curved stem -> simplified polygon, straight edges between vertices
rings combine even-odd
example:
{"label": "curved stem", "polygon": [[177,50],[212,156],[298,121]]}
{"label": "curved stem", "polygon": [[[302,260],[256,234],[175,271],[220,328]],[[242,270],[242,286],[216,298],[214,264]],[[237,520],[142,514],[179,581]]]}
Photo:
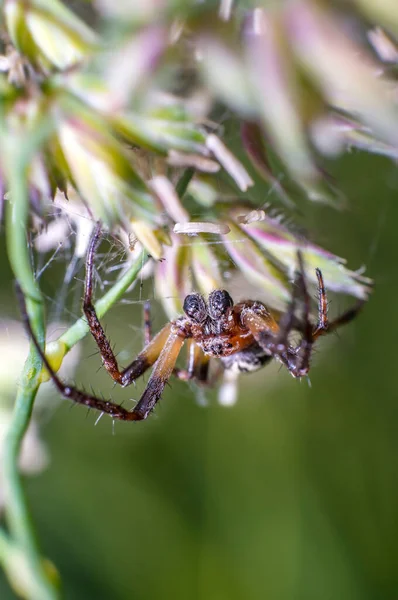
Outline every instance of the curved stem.
{"label": "curved stem", "polygon": [[[14,542],[22,553],[30,574],[30,584],[29,597],[36,600],[53,600],[59,597],[58,592],[47,576],[40,553],[34,529],[29,512],[18,466],[18,462],[23,438],[29,425],[34,402],[40,380],[41,360],[33,345],[31,345],[19,384],[11,425],[5,439],[3,461],[6,504],[6,518],[10,533]],[[39,288],[32,272],[29,250],[26,237],[29,203],[26,175],[22,160],[16,160],[9,170],[9,183],[11,198],[7,207],[6,220],[7,250],[11,267],[25,294],[28,313],[39,343],[43,344],[45,336],[42,301]]]}

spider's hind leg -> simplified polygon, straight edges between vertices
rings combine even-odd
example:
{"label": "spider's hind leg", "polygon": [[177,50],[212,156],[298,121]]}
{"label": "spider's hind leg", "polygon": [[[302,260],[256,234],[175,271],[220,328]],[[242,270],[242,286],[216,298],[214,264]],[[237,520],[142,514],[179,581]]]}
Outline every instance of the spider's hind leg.
{"label": "spider's hind leg", "polygon": [[[308,374],[310,366],[310,361],[314,340],[314,328],[310,319],[311,309],[311,299],[308,290],[305,275],[304,263],[302,253],[298,250],[297,255],[299,268],[295,291],[294,290],[291,306],[288,312],[291,316],[290,329],[286,329],[287,336],[293,328],[294,314],[298,297],[301,297],[303,305],[303,312],[300,329],[302,334],[302,339],[298,346],[294,348],[287,346],[286,356],[288,369],[294,377],[302,377]],[[322,331],[327,329],[327,300],[321,270],[317,269],[319,301],[319,313],[318,322],[315,331]]]}
{"label": "spider's hind leg", "polygon": [[294,377],[301,377],[307,375],[310,367],[310,359],[314,342],[321,336],[330,333],[343,325],[348,323],[354,319],[362,308],[366,300],[361,300],[354,306],[335,319],[329,322],[328,315],[328,304],[327,295],[321,270],[317,267],[316,272],[318,283],[318,319],[315,326],[312,325],[310,319],[310,298],[307,289],[304,272],[301,252],[299,255],[300,269],[301,274],[299,280],[304,302],[304,311],[302,327],[301,331],[303,335],[301,342],[293,352],[289,349],[287,354],[288,360],[288,368]]}
{"label": "spider's hind leg", "polygon": [[[304,265],[302,254],[300,250],[297,251],[298,268],[293,287],[292,298],[287,310],[280,319],[278,335],[275,342],[275,346],[281,350],[286,351],[288,344],[288,336],[293,329],[300,329],[305,335],[307,327],[307,320],[309,319],[310,305],[310,301],[305,280]],[[296,311],[299,298],[304,299],[304,323],[296,318]]]}

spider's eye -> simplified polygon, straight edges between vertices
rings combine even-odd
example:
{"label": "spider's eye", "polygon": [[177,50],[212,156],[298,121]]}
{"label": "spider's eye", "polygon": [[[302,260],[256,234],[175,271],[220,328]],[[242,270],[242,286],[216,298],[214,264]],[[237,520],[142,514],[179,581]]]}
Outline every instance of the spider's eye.
{"label": "spider's eye", "polygon": [[233,301],[231,297],[227,291],[223,290],[215,290],[209,295],[208,304],[209,305],[208,312],[210,316],[214,321],[220,318],[225,315],[228,309],[233,306]]}
{"label": "spider's eye", "polygon": [[206,308],[206,304],[203,298],[200,294],[190,294],[185,298],[183,307],[184,311],[188,317],[197,322],[201,323],[205,321],[207,314]]}

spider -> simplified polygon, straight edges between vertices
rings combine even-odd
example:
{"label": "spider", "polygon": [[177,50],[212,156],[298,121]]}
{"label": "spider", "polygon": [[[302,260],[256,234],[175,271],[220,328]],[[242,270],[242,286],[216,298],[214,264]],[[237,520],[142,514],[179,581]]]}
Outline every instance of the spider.
{"label": "spider", "polygon": [[[93,270],[95,251],[101,236],[101,225],[98,224],[89,245],[86,261],[86,272],[83,303],[83,311],[87,319],[90,331],[99,349],[104,367],[115,382],[124,387],[128,386],[153,366],[152,372],[141,398],[132,410],[89,394],[63,382],[51,367],[32,330],[21,289],[17,288],[24,324],[56,387],[65,398],[110,415],[114,419],[129,421],[138,421],[146,419],[160,399],[167,381],[173,373],[181,379],[194,380],[200,383],[209,382],[209,360],[214,357],[220,360],[223,369],[232,369],[240,373],[252,372],[261,368],[274,358],[284,365],[294,378],[300,378],[308,374],[314,342],[321,336],[349,322],[356,316],[362,305],[362,301],[329,323],[327,315],[328,302],[321,270],[316,269],[318,285],[318,319],[315,325],[310,321],[310,298],[305,281],[303,259],[300,250],[297,254],[299,270],[290,305],[286,313],[281,314],[278,322],[265,305],[257,301],[248,300],[235,304],[227,291],[218,289],[211,292],[206,302],[202,295],[193,293],[186,296],[183,306],[185,315],[167,323],[155,337],[151,339],[148,306],[145,311],[146,345],[129,366],[121,369],[96,313],[93,303]],[[176,361],[185,341],[189,345],[187,370],[176,369]],[[288,340],[292,331],[300,332],[300,340],[295,346]],[[301,319],[295,316],[299,299],[303,306]]]}

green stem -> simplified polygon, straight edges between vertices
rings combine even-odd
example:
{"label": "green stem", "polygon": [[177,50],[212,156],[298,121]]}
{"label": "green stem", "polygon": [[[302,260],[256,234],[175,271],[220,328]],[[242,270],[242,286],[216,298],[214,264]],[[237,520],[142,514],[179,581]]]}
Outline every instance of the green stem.
{"label": "green stem", "polygon": [[[6,519],[11,536],[21,552],[31,575],[29,597],[35,600],[53,600],[59,597],[57,591],[47,577],[40,554],[32,521],[30,516],[18,466],[22,441],[29,425],[35,398],[39,385],[39,375],[41,371],[41,360],[33,345],[31,345],[19,384],[12,420],[4,442],[3,458],[4,480],[6,503]],[[39,342],[43,344],[45,336],[42,299],[32,271],[27,240],[27,225],[29,204],[26,173],[22,161],[15,155],[15,162],[9,170],[9,185],[12,199],[8,202],[6,217],[7,250],[11,267],[26,297],[27,311]]]}
{"label": "green stem", "polygon": [[[5,569],[15,590],[20,589],[24,596],[30,600],[56,600],[59,596],[59,592],[45,568],[45,564],[41,556],[34,528],[28,508],[18,464],[23,438],[29,426],[35,398],[39,387],[42,362],[32,343],[19,384],[14,410],[10,426],[4,441],[3,458],[4,485],[6,502],[5,513],[10,535],[9,539],[0,529],[0,560],[7,562],[11,547],[15,548],[21,561],[21,569]],[[16,279],[21,287],[26,299],[26,306],[29,318],[39,343],[44,345],[45,334],[42,297],[32,270],[27,233],[29,203],[26,167],[29,163],[30,155],[46,133],[44,130],[31,144],[24,145],[23,140],[16,140],[8,149],[8,180],[11,199],[8,203],[6,215],[6,233],[8,258]],[[100,317],[117,301],[134,281],[148,258],[144,251],[139,258],[96,305]],[[68,349],[86,334],[88,329],[85,319],[81,318],[62,336],[62,341]],[[20,575],[21,570],[28,575],[27,580],[22,582]]]}
{"label": "green stem", "polygon": [[[141,254],[133,264],[128,269],[124,275],[106,292],[102,298],[95,303],[95,307],[98,317],[102,318],[107,311],[119,300],[136,279],[141,270],[149,258],[144,249]],[[87,334],[89,330],[87,321],[85,317],[80,317],[57,341],[65,345],[65,351],[67,352],[79,341]]]}
{"label": "green stem", "polygon": [[8,537],[4,531],[0,529],[0,561],[4,564],[5,564],[8,557],[10,545],[10,541]]}

